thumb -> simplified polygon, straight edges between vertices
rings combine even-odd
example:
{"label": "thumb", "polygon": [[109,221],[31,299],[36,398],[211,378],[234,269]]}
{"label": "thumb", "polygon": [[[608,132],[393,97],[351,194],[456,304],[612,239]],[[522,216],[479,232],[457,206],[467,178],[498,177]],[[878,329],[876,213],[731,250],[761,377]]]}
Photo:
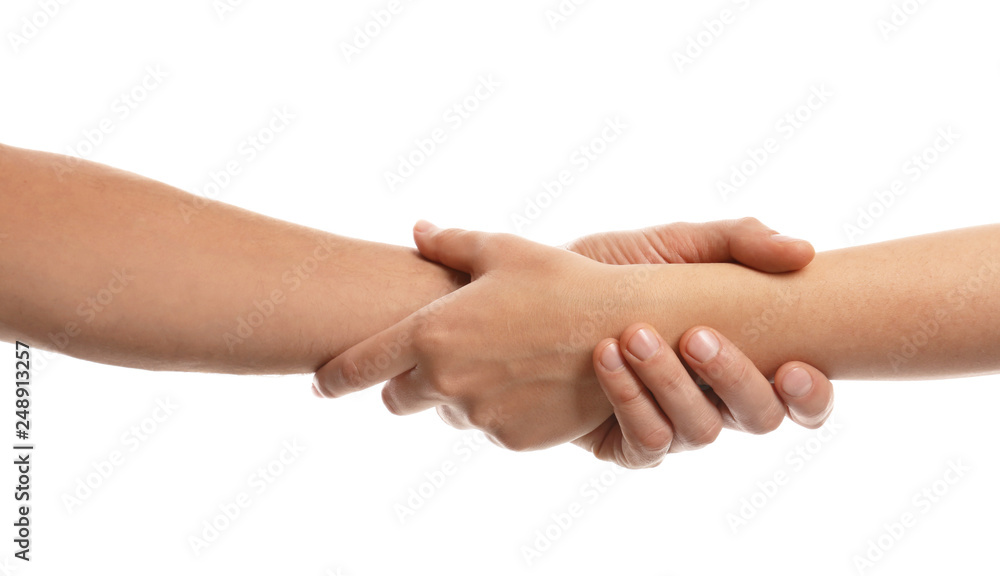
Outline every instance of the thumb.
{"label": "thumb", "polygon": [[805,241],[778,234],[754,218],[744,218],[733,222],[724,233],[728,238],[732,258],[746,266],[765,272],[784,272],[798,270],[804,267],[813,259],[815,252],[811,244]]}
{"label": "thumb", "polygon": [[414,227],[414,239],[418,249],[425,258],[463,272],[472,273],[483,264],[484,250],[490,235],[486,233],[454,229],[441,229],[428,222],[421,220]]}

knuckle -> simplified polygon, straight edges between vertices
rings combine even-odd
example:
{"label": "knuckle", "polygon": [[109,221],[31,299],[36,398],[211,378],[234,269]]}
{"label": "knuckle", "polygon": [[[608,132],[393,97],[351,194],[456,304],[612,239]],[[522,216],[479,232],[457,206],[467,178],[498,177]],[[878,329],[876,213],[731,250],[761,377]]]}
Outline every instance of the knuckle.
{"label": "knuckle", "polygon": [[662,462],[666,455],[667,449],[655,452],[642,449],[641,447],[626,445],[620,454],[616,455],[613,460],[623,467],[635,470],[652,468],[657,466]]}
{"label": "knuckle", "polygon": [[527,440],[527,438],[508,429],[503,429],[492,432],[488,432],[488,436],[493,439],[496,444],[507,450],[515,452],[525,452],[531,450],[532,446]]}
{"label": "knuckle", "polygon": [[766,434],[774,431],[780,426],[784,419],[785,413],[772,408],[768,410],[764,416],[749,423],[747,427],[747,432],[758,435]]}
{"label": "knuckle", "polygon": [[398,416],[405,415],[401,407],[395,387],[390,384],[385,386],[382,391],[382,400],[384,405],[391,414]]}
{"label": "knuckle", "polygon": [[356,361],[352,358],[344,358],[340,366],[340,374],[339,385],[332,388],[328,387],[326,391],[329,395],[335,398],[351,392],[360,390],[363,386],[361,373]]}
{"label": "knuckle", "polygon": [[606,392],[612,405],[628,407],[645,399],[641,387],[637,385],[629,383],[616,382],[613,384],[609,383],[605,386]]}
{"label": "knuckle", "polygon": [[436,411],[443,422],[449,426],[462,430],[473,428],[465,415],[454,407],[446,404],[441,404],[436,407]]}
{"label": "knuckle", "polygon": [[458,379],[439,374],[429,380],[432,390],[436,393],[443,399],[449,401],[453,401],[461,399],[465,393],[464,387]]}
{"label": "knuckle", "polygon": [[724,347],[704,370],[707,383],[717,390],[731,393],[735,393],[746,387],[754,377],[755,370],[745,358],[732,354]]}
{"label": "knuckle", "polygon": [[496,235],[482,233],[477,234],[468,234],[462,241],[468,243],[472,248],[472,252],[475,257],[482,257],[489,258],[497,251],[503,248],[501,242]]}
{"label": "knuckle", "polygon": [[510,434],[508,430],[499,425],[496,416],[496,411],[492,408],[488,408],[484,409],[473,405],[468,411],[467,419],[471,426],[484,432],[496,436],[504,436]]}
{"label": "knuckle", "polygon": [[684,444],[690,449],[695,450],[703,448],[715,442],[723,429],[721,419],[715,419],[707,420],[696,427],[696,430],[690,438],[685,438]]}
{"label": "knuckle", "polygon": [[691,377],[680,362],[667,361],[660,363],[655,372],[643,380],[646,386],[657,391],[664,395],[671,395],[679,392],[679,391]]}
{"label": "knuckle", "polygon": [[760,228],[764,226],[761,221],[755,217],[748,217],[739,218],[736,222],[736,226],[743,228]]}
{"label": "knuckle", "polygon": [[639,441],[640,446],[648,453],[651,453],[653,456],[658,457],[667,452],[673,443],[674,435],[672,431],[666,426],[660,426],[644,435]]}
{"label": "knuckle", "polygon": [[650,468],[657,466],[660,462],[653,462],[642,457],[632,456],[624,456],[617,459],[616,463],[623,468],[631,470],[638,470]]}

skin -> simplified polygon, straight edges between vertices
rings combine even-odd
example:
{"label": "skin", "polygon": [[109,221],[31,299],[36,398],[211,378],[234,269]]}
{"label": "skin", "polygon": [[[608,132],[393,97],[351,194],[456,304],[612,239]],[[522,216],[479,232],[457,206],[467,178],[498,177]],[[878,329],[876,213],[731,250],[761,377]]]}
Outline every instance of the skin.
{"label": "skin", "polygon": [[[38,347],[97,362],[145,369],[251,374],[310,374],[337,353],[464,284],[468,278],[422,257],[411,249],[348,238],[284,222],[189,194],[168,185],[110,167],[54,154],[4,147],[0,149],[0,191],[5,209],[0,214],[0,229],[5,235],[0,253],[0,339],[11,342],[16,338]],[[274,310],[248,338],[238,338],[239,321],[259,308]]]}
{"label": "skin", "polygon": [[[0,212],[0,337],[92,361],[144,369],[252,374],[310,373],[363,339],[398,322],[468,283],[469,276],[424,258],[414,250],[343,237],[281,221],[196,196],[148,178],[92,162],[0,145],[0,196],[6,209]],[[608,263],[742,262],[770,272],[800,269],[814,256],[809,243],[783,238],[753,219],[698,225],[680,224],[635,231],[594,235],[573,242],[557,254],[574,251]],[[823,397],[824,407],[832,404],[832,393]],[[246,333],[255,317],[264,320]]]}
{"label": "skin", "polygon": [[[506,447],[521,450],[540,448],[593,434],[613,411],[594,370],[594,348],[616,334],[629,343],[635,336],[622,331],[642,319],[662,333],[659,349],[672,348],[697,372],[712,382],[715,393],[724,401],[756,379],[758,384],[794,358],[806,361],[831,377],[857,379],[910,379],[985,374],[1000,371],[1000,225],[984,226],[823,253],[801,271],[785,274],[766,274],[730,264],[608,266],[508,235],[496,235],[419,225],[414,234],[419,249],[426,257],[471,274],[473,283],[350,349],[318,372],[318,387],[326,396],[339,396],[389,379],[382,396],[390,411],[402,415],[433,407],[452,425],[480,428]],[[684,327],[710,324],[715,342],[725,333],[743,336],[736,344],[760,370],[748,372],[729,346],[701,358],[694,352],[711,347]],[[765,429],[774,426],[784,414],[777,396],[720,411],[718,418],[742,421],[745,411],[764,415]],[[679,365],[665,368],[670,382],[684,382]],[[690,400],[710,420],[710,408],[691,393]],[[398,352],[385,357],[385,348],[399,343]]]}
{"label": "skin", "polygon": [[[825,422],[833,407],[833,384],[815,368],[800,362],[790,362],[778,369],[773,388],[753,366],[752,362],[721,334],[715,333],[721,344],[720,353],[706,363],[696,363],[703,381],[718,388],[724,399],[713,391],[705,395],[684,369],[678,357],[651,325],[640,323],[626,329],[620,340],[606,338],[594,349],[594,368],[597,379],[614,412],[602,425],[573,443],[593,452],[598,457],[632,469],[657,466],[667,454],[702,448],[715,441],[723,427],[760,434],[772,431],[781,424],[785,409],[792,420],[807,428],[817,428]],[[643,344],[649,338],[656,340],[660,347],[651,353]],[[755,412],[751,408],[779,404],[783,407]],[[693,335],[709,327],[695,327],[689,333]],[[742,380],[742,385],[734,387],[726,384]],[[647,330],[649,335],[639,336],[641,330]]]}

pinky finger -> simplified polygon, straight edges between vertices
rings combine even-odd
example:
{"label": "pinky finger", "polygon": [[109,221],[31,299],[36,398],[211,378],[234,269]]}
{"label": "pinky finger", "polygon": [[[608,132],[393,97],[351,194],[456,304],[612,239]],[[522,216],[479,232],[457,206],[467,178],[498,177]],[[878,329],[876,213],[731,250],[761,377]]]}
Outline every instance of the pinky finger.
{"label": "pinky finger", "polygon": [[775,388],[782,400],[787,405],[789,415],[793,421],[807,428],[817,428],[823,425],[833,409],[833,385],[821,371],[807,364],[800,362],[789,362],[778,369],[775,375]]}
{"label": "pinky finger", "polygon": [[612,405],[621,430],[622,440],[620,451],[616,449],[616,459],[620,465],[630,468],[646,468],[658,465],[672,445],[674,434],[670,421],[662,411],[649,391],[637,378],[626,365],[617,341],[609,339],[595,347],[593,362],[600,386]]}

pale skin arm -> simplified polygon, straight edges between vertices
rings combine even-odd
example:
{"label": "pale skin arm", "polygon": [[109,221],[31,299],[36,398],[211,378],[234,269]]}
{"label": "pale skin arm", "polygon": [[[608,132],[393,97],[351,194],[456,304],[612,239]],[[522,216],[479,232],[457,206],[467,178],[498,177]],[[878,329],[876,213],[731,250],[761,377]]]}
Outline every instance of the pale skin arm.
{"label": "pale skin arm", "polygon": [[[466,283],[469,277],[421,257],[415,250],[343,237],[281,221],[192,195],[154,180],[92,162],[0,145],[0,341],[21,340],[35,346],[98,362],[149,369],[254,374],[311,373],[336,354]],[[809,262],[814,252],[806,241],[773,241],[773,232],[755,220],[697,225],[681,224],[642,231],[593,235],[575,242],[570,249],[607,262],[741,261],[771,271],[797,269]]]}
{"label": "pale skin arm", "polygon": [[[391,412],[405,414],[433,407],[453,426],[481,428],[502,444],[515,449],[539,448],[578,438],[596,429],[613,411],[597,382],[593,366],[595,346],[604,338],[622,336],[623,343],[633,337],[621,332],[637,321],[646,320],[662,334],[661,344],[681,351],[681,357],[712,384],[719,397],[733,393],[755,378],[773,375],[783,363],[799,358],[838,378],[875,379],[958,376],[1000,371],[1000,226],[990,225],[819,254],[803,271],[771,276],[728,264],[607,267],[513,237],[451,230],[418,229],[414,236],[423,255],[472,274],[473,283],[445,299],[434,312],[418,314],[348,350],[317,373],[323,394],[335,397],[391,378],[382,395]],[[716,328],[707,334],[730,334],[763,374],[748,372],[727,345],[725,353],[700,362],[694,353],[712,350],[711,340],[695,339],[684,327],[701,324]],[[408,343],[395,358],[367,371],[382,346],[404,337]],[[784,416],[776,403],[742,405],[741,409]],[[917,343],[912,355],[906,347],[906,337]],[[716,377],[737,364],[743,370]]]}
{"label": "pale skin arm", "polygon": [[[0,234],[0,337],[98,362],[149,369],[254,374],[310,373],[336,354],[375,331],[388,326],[467,281],[449,269],[421,257],[415,250],[343,237],[266,217],[226,204],[197,197],[160,182],[92,162],[10,147],[0,147]],[[241,331],[240,317],[248,322]]]}
{"label": "pale skin arm", "polygon": [[[663,281],[646,293],[651,298],[641,304],[650,315],[645,317],[671,341],[686,349],[689,335],[666,327],[706,324],[735,337],[735,342],[767,376],[792,357],[812,364],[834,379],[906,379],[960,377],[1000,372],[1000,225],[990,225],[919,236],[818,254],[810,266],[798,272],[770,276],[725,265],[699,265],[686,269],[675,267],[664,281],[698,283],[698,290],[677,297]],[[685,358],[697,370],[699,361],[686,353]],[[668,301],[683,305],[663,306]],[[656,277],[662,270],[651,270]]]}

